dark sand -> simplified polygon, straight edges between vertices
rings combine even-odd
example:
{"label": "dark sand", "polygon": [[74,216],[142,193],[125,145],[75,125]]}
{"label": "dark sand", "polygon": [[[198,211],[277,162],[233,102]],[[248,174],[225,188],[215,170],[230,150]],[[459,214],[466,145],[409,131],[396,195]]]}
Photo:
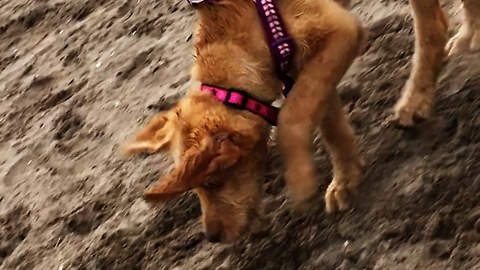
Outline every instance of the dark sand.
{"label": "dark sand", "polygon": [[[381,124],[388,114],[409,74],[413,45],[412,23],[405,1],[365,1],[356,3],[354,10],[366,24],[375,23],[368,50],[353,66],[339,87],[347,112],[354,110],[351,119],[361,144],[362,154],[369,163],[355,208],[345,214],[325,215],[323,202],[310,212],[300,216],[293,215],[285,201],[286,190],[280,174],[281,167],[275,147],[271,151],[270,173],[265,182],[265,203],[271,223],[266,233],[252,237],[234,247],[209,244],[202,236],[199,221],[200,210],[196,196],[188,194],[159,208],[150,208],[141,198],[142,192],[168,168],[169,163],[162,155],[125,158],[118,152],[118,144],[128,138],[159,109],[176,99],[187,90],[192,48],[188,40],[196,13],[182,0],[161,0],[116,1],[110,0],[46,1],[2,0],[0,7],[0,269],[33,270],[100,269],[123,270],[146,269],[328,269],[480,269],[480,93],[480,55],[470,54],[449,59],[441,75],[434,117],[414,130],[406,131],[385,128]],[[322,197],[331,175],[331,166],[325,148],[316,139],[319,180],[318,196]],[[458,7],[447,3],[446,7],[452,14]]]}

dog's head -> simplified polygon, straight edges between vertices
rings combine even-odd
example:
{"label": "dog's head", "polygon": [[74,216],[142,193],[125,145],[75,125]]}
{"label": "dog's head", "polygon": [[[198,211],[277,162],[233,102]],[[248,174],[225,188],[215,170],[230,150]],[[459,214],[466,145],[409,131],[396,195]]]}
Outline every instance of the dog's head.
{"label": "dog's head", "polygon": [[269,133],[269,126],[263,119],[248,112],[232,109],[215,100],[207,94],[198,92],[183,99],[171,109],[153,119],[143,130],[138,133],[135,141],[125,145],[124,150],[131,154],[146,150],[153,152],[165,149],[174,157],[175,163],[172,171],[161,178],[158,184],[146,192],[145,197],[148,202],[160,202],[173,199],[192,189],[199,197],[202,210],[202,221],[208,239],[213,242],[229,243],[238,240],[247,234],[260,215],[261,190],[260,185],[264,175],[266,155],[266,146]]}
{"label": "dog's head", "polygon": [[209,162],[209,169],[205,172],[206,176],[200,185],[196,186],[194,190],[199,197],[202,210],[202,215],[201,220],[203,224],[207,238],[212,242],[218,242],[229,243],[238,240],[244,236],[252,229],[253,225],[257,224],[262,213],[261,208],[261,188],[262,178],[265,167],[264,161],[266,149],[257,148],[258,154],[251,151],[245,151],[246,148],[239,147],[233,143],[229,138],[224,141],[215,143],[225,144],[217,147],[224,150],[214,153],[218,156]]}

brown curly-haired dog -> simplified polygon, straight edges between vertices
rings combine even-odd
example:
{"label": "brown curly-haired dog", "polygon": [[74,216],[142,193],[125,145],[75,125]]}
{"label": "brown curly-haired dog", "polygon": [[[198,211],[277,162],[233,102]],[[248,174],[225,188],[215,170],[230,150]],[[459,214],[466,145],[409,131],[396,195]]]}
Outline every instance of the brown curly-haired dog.
{"label": "brown curly-haired dog", "polygon": [[[131,155],[146,150],[153,153],[162,150],[169,152],[175,160],[174,169],[144,194],[147,201],[154,202],[169,200],[189,190],[194,190],[200,199],[203,214],[202,221],[209,240],[215,242],[233,242],[246,235],[261,215],[261,184],[264,178],[267,148],[270,126],[263,118],[248,111],[235,109],[216,100],[208,93],[199,91],[199,84],[195,83],[190,92],[171,109],[154,118],[137,136],[135,140],[124,145],[124,150]],[[355,193],[361,179],[362,163],[358,154],[355,137],[342,110],[342,105],[335,87],[364,46],[365,36],[361,26],[354,16],[338,3],[328,0],[277,0],[290,35],[294,38],[297,50],[290,74],[297,80],[293,90],[285,100],[279,115],[277,139],[286,167],[285,179],[297,209],[303,209],[316,193],[315,167],[310,150],[312,130],[319,125],[324,141],[331,154],[333,165],[333,180],[325,193],[326,211],[348,210],[350,197]],[[198,30],[195,36],[195,62],[191,72],[193,81],[225,88],[243,89],[258,100],[271,103],[281,95],[282,86],[278,79],[260,21],[252,0],[222,0],[212,4],[198,6]],[[408,126],[413,124],[413,118],[428,118],[446,41],[447,20],[437,0],[411,0],[417,40],[412,75],[395,110],[395,117],[390,121],[397,125]],[[457,37],[450,46],[450,52],[459,51],[465,39]],[[467,31],[472,50],[478,43],[477,31]],[[465,7],[475,1],[465,0]],[[349,5],[347,0],[340,4]]]}

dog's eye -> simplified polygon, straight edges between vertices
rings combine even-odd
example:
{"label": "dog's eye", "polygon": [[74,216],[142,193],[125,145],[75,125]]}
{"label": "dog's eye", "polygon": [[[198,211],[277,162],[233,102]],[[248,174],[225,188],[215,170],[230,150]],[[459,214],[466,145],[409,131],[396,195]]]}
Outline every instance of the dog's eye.
{"label": "dog's eye", "polygon": [[220,187],[221,186],[220,183],[212,181],[208,181],[204,183],[204,187],[208,188],[209,189],[215,189]]}
{"label": "dog's eye", "polygon": [[230,138],[229,134],[225,132],[222,132],[214,135],[214,139],[219,142],[220,142],[230,139]]}

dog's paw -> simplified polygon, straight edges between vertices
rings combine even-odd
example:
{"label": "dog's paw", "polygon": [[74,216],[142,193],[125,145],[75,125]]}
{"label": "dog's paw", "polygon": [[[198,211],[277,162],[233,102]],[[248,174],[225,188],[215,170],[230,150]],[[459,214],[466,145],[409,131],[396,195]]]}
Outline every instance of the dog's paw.
{"label": "dog's paw", "polygon": [[349,209],[351,205],[351,198],[357,195],[357,188],[349,186],[347,183],[343,184],[339,183],[334,179],[327,188],[325,196],[326,210],[329,213],[333,213],[339,211],[344,211]]}
{"label": "dog's paw", "polygon": [[318,183],[315,178],[313,172],[313,168],[309,162],[305,162],[301,168],[298,166],[293,169],[287,169],[284,176],[288,187],[288,196],[292,203],[292,210],[297,213],[302,213],[307,211],[315,205],[312,201],[317,196],[317,187]]}
{"label": "dog's paw", "polygon": [[458,33],[449,40],[445,48],[446,53],[448,58],[449,57],[465,53],[472,52],[480,51],[480,26],[471,25],[467,25],[465,21],[465,23],[460,29]]}
{"label": "dog's paw", "polygon": [[343,211],[348,210],[351,206],[351,202],[358,194],[357,188],[361,181],[362,176],[366,165],[366,161],[362,159],[359,159],[349,165],[345,171],[346,173],[344,174],[337,171],[336,176],[335,174],[333,180],[327,188],[325,196],[326,212],[331,213],[339,211]]}
{"label": "dog's paw", "polygon": [[[393,114],[387,118],[383,124],[388,127],[392,127],[396,128],[401,129],[409,128],[430,118],[431,114],[432,103],[432,99],[426,95],[421,93],[425,93],[433,92],[432,90],[428,90],[422,89],[422,91],[416,91],[411,94],[407,97],[402,97],[395,106],[393,110]],[[403,91],[406,93],[412,93],[412,91]]]}

